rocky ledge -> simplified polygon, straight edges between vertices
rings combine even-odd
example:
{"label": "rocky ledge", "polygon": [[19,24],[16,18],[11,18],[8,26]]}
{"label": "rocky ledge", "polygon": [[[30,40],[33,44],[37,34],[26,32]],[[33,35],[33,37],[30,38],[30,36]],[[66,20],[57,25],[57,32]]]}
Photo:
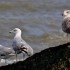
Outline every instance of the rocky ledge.
{"label": "rocky ledge", "polygon": [[12,64],[5,66],[0,67],[0,70],[70,70],[70,46],[69,48],[70,44],[70,43],[67,43],[57,46],[49,48],[44,50],[39,53],[37,53],[32,56],[28,58],[24,61],[22,61]]}

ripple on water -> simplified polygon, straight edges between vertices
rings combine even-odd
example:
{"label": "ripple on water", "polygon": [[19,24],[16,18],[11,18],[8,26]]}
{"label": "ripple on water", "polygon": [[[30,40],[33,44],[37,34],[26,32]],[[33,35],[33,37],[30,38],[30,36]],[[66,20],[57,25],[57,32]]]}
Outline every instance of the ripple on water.
{"label": "ripple on water", "polygon": [[[7,45],[11,45],[12,41],[10,40],[13,39],[13,36],[8,33],[10,30],[16,27],[20,27],[18,28],[22,29],[22,33],[23,31],[22,35],[23,39],[27,42],[30,43],[30,44],[33,48],[35,53],[51,46],[53,46],[58,45],[63,43],[68,42],[67,38],[64,38],[63,34],[64,35],[61,28],[61,25],[63,17],[61,16],[62,12],[66,9],[70,9],[70,0],[0,0],[0,44]],[[2,40],[3,39],[5,40]]]}

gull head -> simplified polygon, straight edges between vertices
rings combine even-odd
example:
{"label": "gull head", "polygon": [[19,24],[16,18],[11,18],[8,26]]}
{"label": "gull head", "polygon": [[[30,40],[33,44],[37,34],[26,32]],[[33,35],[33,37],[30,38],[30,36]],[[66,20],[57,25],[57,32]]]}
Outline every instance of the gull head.
{"label": "gull head", "polygon": [[14,28],[13,30],[8,33],[20,34],[21,34],[21,30],[18,28]]}
{"label": "gull head", "polygon": [[65,10],[62,15],[62,16],[66,17],[69,16],[70,18],[70,10]]}

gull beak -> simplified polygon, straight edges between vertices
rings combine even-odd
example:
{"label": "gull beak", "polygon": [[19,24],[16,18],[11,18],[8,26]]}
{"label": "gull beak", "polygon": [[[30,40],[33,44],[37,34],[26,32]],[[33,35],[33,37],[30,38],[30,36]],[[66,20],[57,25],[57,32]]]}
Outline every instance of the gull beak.
{"label": "gull beak", "polygon": [[8,33],[13,33],[11,31]]}
{"label": "gull beak", "polygon": [[14,31],[9,31],[9,33],[12,33]]}
{"label": "gull beak", "polygon": [[62,15],[63,17],[63,14]]}

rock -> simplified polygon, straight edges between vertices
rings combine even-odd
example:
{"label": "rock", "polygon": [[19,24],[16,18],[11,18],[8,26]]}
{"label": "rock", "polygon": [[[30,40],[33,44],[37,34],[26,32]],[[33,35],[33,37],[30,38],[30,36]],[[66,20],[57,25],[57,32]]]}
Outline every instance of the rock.
{"label": "rock", "polygon": [[12,64],[5,66],[0,67],[0,70],[70,70],[70,47],[68,47],[70,44],[70,43],[67,43],[57,46],[49,48],[44,50],[39,53],[37,53],[32,56],[28,58],[24,61],[22,61]]}

